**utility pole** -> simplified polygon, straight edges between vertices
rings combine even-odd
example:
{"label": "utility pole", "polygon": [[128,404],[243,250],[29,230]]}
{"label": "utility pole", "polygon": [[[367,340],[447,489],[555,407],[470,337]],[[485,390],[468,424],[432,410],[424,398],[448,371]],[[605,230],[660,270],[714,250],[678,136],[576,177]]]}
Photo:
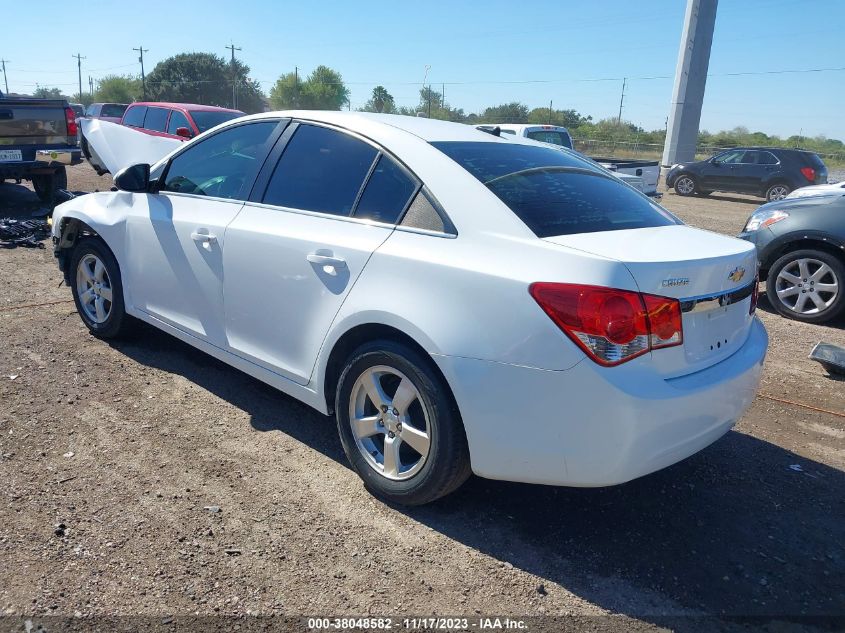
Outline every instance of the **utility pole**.
{"label": "utility pole", "polygon": [[90,75],[89,78],[89,93],[93,98],[93,86],[94,82],[92,77]]}
{"label": "utility pole", "polygon": [[619,111],[617,120],[617,124],[621,124],[621,118],[622,112],[625,93],[626,82],[627,78],[623,78],[622,91],[620,100]]}
{"label": "utility pole", "polygon": [[[427,115],[430,119],[431,111],[431,89],[429,84],[426,92],[427,100]],[[426,89],[426,85],[427,75],[431,67],[430,65],[425,65],[425,71],[423,85],[424,90]]]}
{"label": "utility pole", "polygon": [[232,81],[233,82],[232,89],[232,95],[233,109],[237,109],[237,90],[236,92],[237,81],[235,63],[235,50],[239,51],[243,50],[239,47],[235,47],[233,43],[229,44],[231,45],[224,47],[231,50],[231,59]]}
{"label": "utility pole", "polygon": [[149,49],[144,49],[142,45],[137,48],[131,49],[139,52],[139,61],[141,66],[142,84],[142,91],[143,99],[145,102],[147,97],[146,95],[145,78],[144,61],[143,56],[145,52],[149,52]]}
{"label": "utility pole", "polygon": [[297,109],[299,106],[298,97],[299,99],[298,80],[298,66],[295,66],[295,80],[294,105]]}
{"label": "utility pole", "polygon": [[553,102],[554,101],[550,100],[549,111],[549,120],[548,122],[550,126],[552,122],[553,110]]}
{"label": "utility pole", "polygon": [[71,56],[76,58],[78,63],[78,69],[79,95],[81,98],[82,92],[81,66],[81,59],[85,59],[87,58],[80,55],[82,54],[78,53]]}
{"label": "utility pole", "polygon": [[6,73],[6,68],[5,64],[10,60],[1,59],[0,64],[2,64],[2,68],[4,76],[4,80],[6,92],[7,96],[9,92],[8,86],[8,83]]}
{"label": "utility pole", "polygon": [[688,0],[687,5],[677,64],[662,164],[667,166],[693,159],[695,154],[715,23],[718,0]]}
{"label": "utility pole", "polygon": [[445,109],[445,103],[446,105],[445,98],[445,83],[442,83],[441,103],[441,107]]}

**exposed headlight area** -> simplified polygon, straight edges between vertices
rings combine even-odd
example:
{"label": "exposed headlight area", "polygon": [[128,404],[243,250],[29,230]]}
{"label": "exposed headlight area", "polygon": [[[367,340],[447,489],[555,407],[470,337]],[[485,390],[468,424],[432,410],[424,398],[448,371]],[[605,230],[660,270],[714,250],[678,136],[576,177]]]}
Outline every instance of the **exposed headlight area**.
{"label": "exposed headlight area", "polygon": [[780,210],[767,210],[761,209],[752,214],[745,225],[744,232],[756,231],[760,229],[768,227],[776,223],[789,217],[789,214]]}

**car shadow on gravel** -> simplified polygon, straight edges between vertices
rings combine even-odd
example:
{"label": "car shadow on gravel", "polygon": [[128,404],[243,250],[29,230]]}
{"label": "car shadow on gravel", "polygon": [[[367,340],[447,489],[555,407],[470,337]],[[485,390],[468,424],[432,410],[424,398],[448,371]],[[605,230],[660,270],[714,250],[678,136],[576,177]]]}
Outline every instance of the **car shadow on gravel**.
{"label": "car shadow on gravel", "polygon": [[[597,489],[572,489],[500,482],[473,477],[457,492],[426,507],[394,509],[454,540],[538,577],[538,596],[552,591],[551,582],[605,609],[684,631],[699,631],[703,622],[695,617],[672,617],[666,614],[667,601],[698,614],[712,615],[778,617],[797,620],[804,614],[818,618],[812,622],[827,627],[845,617],[845,519],[845,473],[744,433],[732,431],[710,448],[670,468],[620,486]],[[135,340],[114,344],[117,350],[140,363],[180,375],[248,413],[253,427],[260,431],[281,431],[347,467],[333,420],[230,367],[151,327],[146,326]],[[531,433],[531,421],[515,421]]]}

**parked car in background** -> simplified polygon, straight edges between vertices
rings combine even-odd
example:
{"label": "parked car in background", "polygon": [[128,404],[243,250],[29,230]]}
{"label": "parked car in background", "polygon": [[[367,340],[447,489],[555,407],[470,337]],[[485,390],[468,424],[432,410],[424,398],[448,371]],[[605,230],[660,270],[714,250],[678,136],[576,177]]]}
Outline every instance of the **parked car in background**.
{"label": "parked car in background", "polygon": [[74,112],[77,121],[85,116],[85,108],[83,104],[73,103],[68,104]]}
{"label": "parked car in background", "polygon": [[787,197],[789,199],[811,196],[833,194],[840,194],[845,195],[845,181],[841,182],[802,187],[790,193]]}
{"label": "parked car in background", "polygon": [[395,503],[422,504],[454,491],[472,472],[495,479],[579,486],[613,485],[656,471],[696,453],[728,431],[753,402],[767,346],[767,333],[756,315],[755,252],[751,243],[692,228],[588,159],[542,145],[509,142],[466,125],[413,117],[329,111],[296,111],[247,116],[189,141],[154,165],[132,165],[115,176],[116,192],[91,193],[58,207],[52,224],[55,252],[83,323],[96,337],[118,337],[137,317],[335,417],[346,457],[370,490]]}
{"label": "parked car in background", "polygon": [[135,128],[140,131],[149,134],[183,140],[187,140],[225,122],[245,115],[243,111],[212,106],[180,103],[148,102],[140,102],[129,105],[121,120],[122,125]]}
{"label": "parked car in background", "polygon": [[707,195],[715,191],[750,194],[763,197],[769,202],[784,198],[791,192],[801,187],[826,183],[828,176],[827,168],[819,156],[813,152],[801,150],[765,147],[739,147],[724,151],[706,160],[673,165],[666,176],[666,187],[674,188],[677,194],[682,196]]}
{"label": "parked car in background", "polygon": [[827,322],[842,314],[845,309],[845,195],[835,194],[812,196],[777,201],[761,206],[751,215],[739,237],[756,244],[761,278],[767,282],[767,296],[772,307],[783,316],[811,323]]}
{"label": "parked car in background", "polygon": [[481,124],[476,127],[498,127],[502,134],[506,134],[520,136],[534,140],[573,149],[573,144],[571,136],[566,128],[561,126],[534,124]]}
{"label": "parked car in background", "polygon": [[0,97],[0,182],[5,179],[30,180],[36,193],[42,201],[49,202],[53,200],[54,191],[67,188],[66,166],[81,162],[81,153],[77,145],[77,128],[76,115],[68,103],[63,100]]}
{"label": "parked car in background", "polygon": [[86,109],[85,116],[89,118],[99,119],[116,123],[120,123],[122,117],[127,107],[127,104],[111,103],[91,103]]}

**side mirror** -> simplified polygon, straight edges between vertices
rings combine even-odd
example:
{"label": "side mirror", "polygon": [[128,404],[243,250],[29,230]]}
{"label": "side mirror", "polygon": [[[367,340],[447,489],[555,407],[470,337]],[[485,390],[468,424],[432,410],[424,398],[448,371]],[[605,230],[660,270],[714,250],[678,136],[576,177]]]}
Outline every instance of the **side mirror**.
{"label": "side mirror", "polygon": [[183,138],[188,139],[192,138],[193,135],[190,129],[186,127],[178,127],[176,130],[176,135]]}
{"label": "side mirror", "polygon": [[113,181],[115,186],[121,191],[134,192],[147,192],[149,188],[150,178],[150,164],[137,164],[124,168],[118,172]]}

